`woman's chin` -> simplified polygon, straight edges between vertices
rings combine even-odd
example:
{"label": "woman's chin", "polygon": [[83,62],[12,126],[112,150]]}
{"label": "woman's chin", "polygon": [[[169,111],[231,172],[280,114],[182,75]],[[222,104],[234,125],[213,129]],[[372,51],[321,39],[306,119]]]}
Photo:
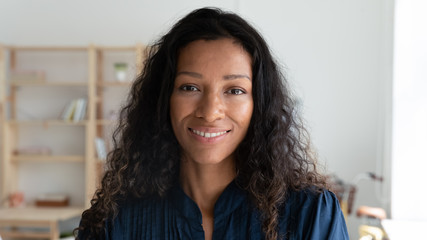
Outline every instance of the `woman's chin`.
{"label": "woman's chin", "polygon": [[199,154],[197,157],[194,157],[184,158],[183,161],[189,163],[204,166],[226,165],[230,164],[233,160],[235,158],[231,155],[227,156],[218,156],[217,154],[211,153],[210,154],[202,155]]}

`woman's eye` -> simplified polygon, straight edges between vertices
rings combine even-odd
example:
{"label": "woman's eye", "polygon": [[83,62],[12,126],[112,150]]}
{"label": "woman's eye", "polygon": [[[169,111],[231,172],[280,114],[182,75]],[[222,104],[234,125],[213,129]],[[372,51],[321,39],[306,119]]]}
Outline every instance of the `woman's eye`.
{"label": "woman's eye", "polygon": [[185,86],[181,86],[180,89],[184,91],[198,91],[198,90],[195,86],[187,85],[183,85]]}
{"label": "woman's eye", "polygon": [[234,95],[239,95],[247,93],[241,89],[231,89],[226,92]]}

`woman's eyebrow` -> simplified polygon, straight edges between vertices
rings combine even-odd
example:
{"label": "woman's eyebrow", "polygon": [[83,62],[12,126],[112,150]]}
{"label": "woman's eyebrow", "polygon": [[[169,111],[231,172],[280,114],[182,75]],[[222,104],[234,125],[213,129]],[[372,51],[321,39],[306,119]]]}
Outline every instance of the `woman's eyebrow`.
{"label": "woman's eyebrow", "polygon": [[245,79],[251,80],[251,79],[248,75],[242,74],[232,74],[228,75],[225,75],[223,78],[226,80],[230,80],[242,78],[247,78]]}
{"label": "woman's eyebrow", "polygon": [[[244,74],[228,74],[230,75],[226,75],[222,78],[225,80],[230,80],[242,78],[247,78],[245,79],[251,80],[251,79],[248,75]],[[203,78],[203,75],[199,73],[186,71],[182,71],[177,73],[177,76],[182,75],[186,75],[197,78]]]}

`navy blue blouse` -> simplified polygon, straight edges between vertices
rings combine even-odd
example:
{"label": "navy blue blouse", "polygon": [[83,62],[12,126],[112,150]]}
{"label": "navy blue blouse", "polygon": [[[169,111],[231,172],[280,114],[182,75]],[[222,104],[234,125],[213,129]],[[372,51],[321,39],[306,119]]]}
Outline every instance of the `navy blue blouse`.
{"label": "navy blue blouse", "polygon": [[[201,212],[195,202],[186,195],[180,187],[173,187],[168,195],[162,198],[158,197],[128,201],[120,205],[118,216],[106,224],[106,239],[126,239],[130,240],[141,239],[185,239],[204,240],[204,235]],[[328,191],[320,193],[307,190],[296,192],[290,192],[282,209],[279,221],[279,230],[284,239],[317,239],[321,240],[330,239],[349,239],[345,222],[338,202],[334,194]],[[247,193],[232,182],[224,191],[215,205],[214,214],[214,223],[213,240],[234,239],[264,239],[259,213],[251,203]],[[80,238],[84,239],[83,232]]]}

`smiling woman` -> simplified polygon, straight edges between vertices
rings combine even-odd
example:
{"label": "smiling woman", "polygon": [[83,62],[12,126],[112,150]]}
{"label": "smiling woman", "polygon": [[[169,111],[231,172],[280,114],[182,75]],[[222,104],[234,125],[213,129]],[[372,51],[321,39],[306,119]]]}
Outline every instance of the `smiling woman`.
{"label": "smiling woman", "polygon": [[335,195],[326,190],[325,178],[316,171],[315,159],[310,149],[307,134],[295,113],[293,100],[264,40],[245,20],[234,14],[215,9],[204,8],[194,11],[182,19],[152,47],[143,72],[134,84],[126,106],[122,110],[120,124],[114,135],[115,148],[108,156],[108,169],[89,209],[83,213],[78,233],[78,239],[320,239],[348,239],[345,223]]}
{"label": "smiling woman", "polygon": [[[241,46],[230,38],[224,38],[219,40],[201,40],[192,42],[182,49],[178,57],[177,74],[175,81],[175,86],[170,99],[170,114],[172,127],[181,149],[181,159],[180,176],[188,176],[181,178],[181,185],[183,189],[195,202],[201,208],[203,228],[207,237],[212,235],[214,224],[214,206],[221,192],[236,176],[234,151],[246,136],[253,110],[251,57]],[[210,186],[210,190],[205,186]]]}

